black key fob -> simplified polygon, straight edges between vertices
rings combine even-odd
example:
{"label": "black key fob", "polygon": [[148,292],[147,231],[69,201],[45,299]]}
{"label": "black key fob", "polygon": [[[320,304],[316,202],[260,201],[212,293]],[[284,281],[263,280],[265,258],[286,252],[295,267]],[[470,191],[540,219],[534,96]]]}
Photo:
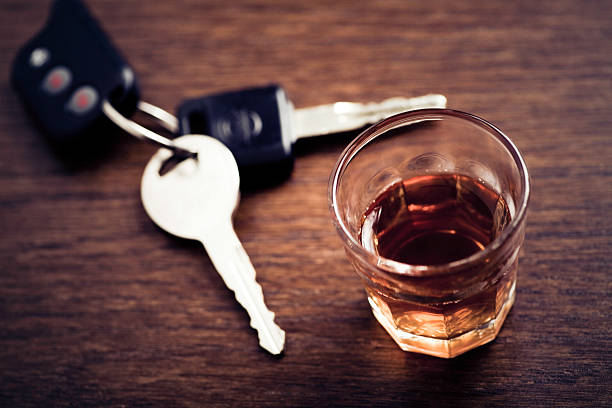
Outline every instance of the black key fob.
{"label": "black key fob", "polygon": [[241,170],[255,168],[284,168],[290,171],[293,163],[292,152],[291,116],[294,108],[282,87],[275,85],[253,88],[210,95],[205,97],[187,100],[178,107],[179,134],[205,134],[220,140],[232,151]]}
{"label": "black key fob", "polygon": [[107,100],[125,117],[134,113],[139,97],[139,92],[133,71],[82,3],[77,0],[56,0],[53,4],[46,25],[26,44],[19,50],[12,67],[11,79],[15,89],[39,126],[54,142],[69,143],[98,136],[107,137],[110,122],[102,112],[102,101]]}

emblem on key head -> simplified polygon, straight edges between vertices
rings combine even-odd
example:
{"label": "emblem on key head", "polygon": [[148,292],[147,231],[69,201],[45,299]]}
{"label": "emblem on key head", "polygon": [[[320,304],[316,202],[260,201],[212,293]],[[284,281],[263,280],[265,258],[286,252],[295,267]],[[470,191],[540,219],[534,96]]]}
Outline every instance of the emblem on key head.
{"label": "emblem on key head", "polygon": [[260,135],[262,130],[263,124],[261,117],[257,112],[250,110],[240,109],[229,112],[230,114],[218,120],[215,124],[217,128],[217,133],[222,141],[226,144],[232,144],[237,142],[241,142],[245,145],[249,145],[253,139]]}

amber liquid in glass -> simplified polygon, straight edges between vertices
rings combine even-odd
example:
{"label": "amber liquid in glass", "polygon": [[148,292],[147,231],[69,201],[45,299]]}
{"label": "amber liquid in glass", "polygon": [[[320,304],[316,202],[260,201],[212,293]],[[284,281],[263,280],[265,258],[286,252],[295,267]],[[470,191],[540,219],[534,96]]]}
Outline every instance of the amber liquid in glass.
{"label": "amber liquid in glass", "polygon": [[[385,258],[412,265],[443,265],[466,258],[483,249],[501,234],[510,221],[511,216],[507,203],[498,193],[477,180],[460,174],[441,174],[414,177],[393,185],[379,195],[364,213],[360,235],[362,246]],[[374,309],[385,315],[386,320],[394,323],[395,327],[386,327],[388,331],[404,331],[409,334],[437,339],[452,339],[484,325],[500,314],[500,308],[512,303],[516,264],[503,266],[493,270],[487,266],[487,259],[458,273],[445,276],[396,276],[412,290],[411,296],[400,298],[380,292],[373,287],[367,287],[369,299]],[[465,281],[477,282],[471,286],[478,287],[478,279],[482,280],[481,291],[473,290],[465,296],[453,297],[453,287],[461,288]]]}
{"label": "amber liquid in glass", "polygon": [[444,174],[415,177],[392,186],[380,195],[365,213],[362,229],[362,243],[385,258],[412,265],[437,265],[447,263],[465,258],[482,249],[499,235],[510,219],[507,205],[501,196],[478,181],[469,177],[455,174]]}

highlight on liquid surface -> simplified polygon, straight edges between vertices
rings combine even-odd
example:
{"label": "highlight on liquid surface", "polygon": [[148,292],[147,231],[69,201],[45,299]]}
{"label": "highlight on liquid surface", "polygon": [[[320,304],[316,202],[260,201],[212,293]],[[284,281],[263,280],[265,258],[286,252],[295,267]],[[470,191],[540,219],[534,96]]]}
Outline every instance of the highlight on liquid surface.
{"label": "highlight on liquid surface", "polygon": [[458,174],[441,174],[414,177],[393,185],[379,195],[365,212],[361,230],[361,241],[364,247],[386,258],[411,265],[435,265],[444,264],[465,258],[483,249],[496,238],[510,221],[510,214],[507,204],[499,194],[473,178]]}

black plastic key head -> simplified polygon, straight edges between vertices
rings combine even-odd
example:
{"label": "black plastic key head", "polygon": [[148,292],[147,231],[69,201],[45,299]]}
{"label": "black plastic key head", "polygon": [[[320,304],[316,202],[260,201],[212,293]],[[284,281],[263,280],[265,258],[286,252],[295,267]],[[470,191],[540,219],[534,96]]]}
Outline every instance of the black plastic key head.
{"label": "black plastic key head", "polygon": [[279,85],[268,86],[221,93],[185,101],[178,108],[179,134],[204,134],[219,139],[232,151],[241,170],[245,168],[256,168],[284,167],[290,170],[293,161],[292,156],[291,115],[293,108],[284,91]]}
{"label": "black plastic key head", "polygon": [[42,130],[57,142],[72,142],[94,137],[108,131],[110,122],[102,112],[102,101],[106,99],[123,115],[128,116],[135,110],[139,97],[138,87],[132,70],[81,2],[77,0],[56,0],[53,4],[49,18],[44,27],[27,43],[20,49],[13,63],[11,79],[16,90]]}

